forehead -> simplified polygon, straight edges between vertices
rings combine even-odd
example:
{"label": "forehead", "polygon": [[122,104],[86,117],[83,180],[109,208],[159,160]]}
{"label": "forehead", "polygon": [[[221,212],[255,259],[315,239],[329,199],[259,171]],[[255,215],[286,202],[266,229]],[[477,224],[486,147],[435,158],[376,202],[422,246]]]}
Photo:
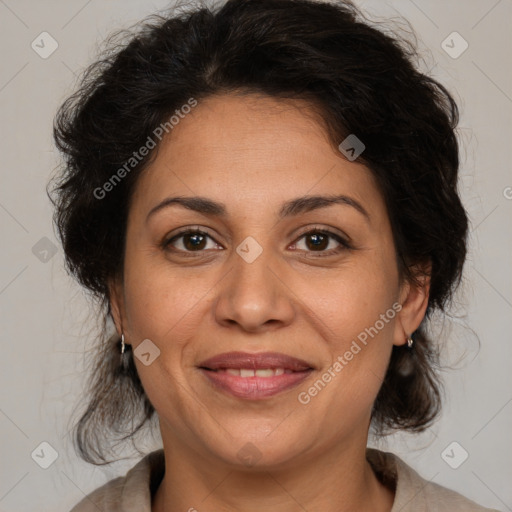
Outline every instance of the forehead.
{"label": "forehead", "polygon": [[147,210],[170,195],[180,194],[206,196],[231,205],[233,209],[241,209],[253,203],[261,209],[281,204],[286,198],[317,194],[346,193],[361,201],[372,203],[374,208],[384,207],[371,172],[363,164],[348,161],[330,142],[321,120],[305,101],[285,100],[250,94],[213,96],[202,101],[180,120],[162,141],[156,157],[140,178],[134,198],[138,207]]}

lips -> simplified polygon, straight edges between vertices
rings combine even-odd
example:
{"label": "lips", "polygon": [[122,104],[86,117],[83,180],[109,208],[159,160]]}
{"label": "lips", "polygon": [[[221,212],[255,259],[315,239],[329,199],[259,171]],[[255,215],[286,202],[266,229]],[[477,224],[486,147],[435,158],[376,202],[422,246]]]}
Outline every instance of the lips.
{"label": "lips", "polygon": [[198,367],[215,389],[236,397],[253,400],[265,399],[296,386],[309,376],[314,369],[310,364],[303,360],[279,353],[269,352],[253,354],[241,352],[231,352],[218,355],[202,362]]}
{"label": "lips", "polygon": [[280,353],[274,352],[268,352],[251,354],[244,352],[231,352],[218,355],[204,361],[197,366],[208,370],[231,369],[251,369],[255,370],[262,369],[276,369],[281,368],[295,372],[308,370],[314,368],[309,363],[303,360]]}

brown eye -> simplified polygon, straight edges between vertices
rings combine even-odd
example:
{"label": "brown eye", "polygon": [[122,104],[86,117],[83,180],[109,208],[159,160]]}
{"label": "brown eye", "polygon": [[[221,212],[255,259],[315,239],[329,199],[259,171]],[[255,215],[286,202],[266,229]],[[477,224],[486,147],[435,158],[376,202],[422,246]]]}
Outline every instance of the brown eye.
{"label": "brown eye", "polygon": [[[323,234],[319,233],[314,233],[306,235],[306,245],[312,250],[325,250],[329,244],[329,237]],[[309,240],[310,244],[307,244]]]}
{"label": "brown eye", "polygon": [[192,234],[188,234],[183,236],[183,244],[187,250],[200,250],[205,248],[206,242],[206,237],[201,234],[196,233]]}
{"label": "brown eye", "polygon": [[[178,252],[180,251],[185,252],[201,252],[207,248],[208,239],[213,240],[208,233],[200,230],[187,230],[180,233],[168,240],[164,241],[162,245],[164,249],[169,249],[170,246]],[[213,244],[215,248],[218,244]]]}
{"label": "brown eye", "polygon": [[327,230],[316,229],[303,234],[298,240],[300,241],[304,240],[305,249],[299,248],[299,242],[294,243],[294,247],[310,252],[320,253],[319,256],[330,255],[335,254],[347,249],[352,248],[350,244],[340,236]]}

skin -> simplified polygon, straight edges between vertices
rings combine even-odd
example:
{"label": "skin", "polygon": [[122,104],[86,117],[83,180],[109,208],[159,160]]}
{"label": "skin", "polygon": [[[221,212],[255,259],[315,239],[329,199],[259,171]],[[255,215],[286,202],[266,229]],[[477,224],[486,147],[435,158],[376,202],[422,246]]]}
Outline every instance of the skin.
{"label": "skin", "polygon": [[[237,511],[309,512],[391,511],[394,493],[380,484],[365,457],[371,409],[385,374],[393,345],[403,345],[424,317],[428,298],[429,280],[416,287],[399,279],[391,228],[383,199],[369,170],[357,161],[350,162],[329,142],[321,124],[304,102],[277,100],[265,96],[230,94],[203,99],[161,142],[156,158],[140,177],[129,210],[123,280],[111,282],[111,304],[116,328],[134,349],[147,338],[160,349],[160,354],[148,367],[135,357],[136,366],[147,395],[158,413],[167,469],[152,504],[152,512],[196,509],[200,512]],[[276,351],[306,360],[316,369],[302,385],[261,401],[242,400],[217,391],[196,367],[200,362],[219,353],[238,350],[253,352]],[[306,406],[298,401],[298,394],[312,386],[365,329],[371,326],[397,302],[402,308]],[[343,194],[357,200],[368,213],[368,219],[353,206],[336,204],[282,219],[277,218],[282,203],[300,196]],[[151,209],[169,196],[203,196],[226,205],[226,218],[202,214],[174,204],[147,218]],[[198,251],[185,235],[163,249],[159,243],[186,227],[198,227],[209,233]],[[318,249],[304,233],[322,228],[350,239],[349,250],[331,237]],[[264,251],[250,264],[235,250],[250,235]],[[261,456],[250,468],[238,458],[238,451],[250,441]],[[339,248],[340,252],[325,256],[321,253]]]}

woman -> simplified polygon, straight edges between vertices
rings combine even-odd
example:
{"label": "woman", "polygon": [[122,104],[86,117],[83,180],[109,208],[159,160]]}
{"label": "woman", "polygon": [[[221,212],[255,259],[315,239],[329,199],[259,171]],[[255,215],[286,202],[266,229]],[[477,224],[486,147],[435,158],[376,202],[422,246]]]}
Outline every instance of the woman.
{"label": "woman", "polygon": [[[454,131],[458,120],[457,106],[444,87],[412,65],[413,47],[370,26],[351,3],[296,0],[230,0],[218,8],[197,8],[144,23],[131,40],[91,67],[80,90],[63,105],[56,119],[55,138],[66,162],[55,189],[56,220],[71,273],[97,298],[105,317],[105,338],[99,347],[89,406],[76,427],[76,444],[83,459],[96,464],[105,463],[109,435],[122,434],[128,440],[156,417],[164,447],[145,456],[126,476],[112,480],[82,500],[72,512],[100,510],[129,512],[302,510],[395,512],[486,510],[458,494],[423,479],[395,455],[367,448],[369,428],[380,434],[397,429],[421,431],[431,424],[440,408],[435,342],[425,329],[431,314],[446,309],[458,284],[466,254],[467,216],[457,193],[458,147]],[[112,318],[116,333],[109,338],[106,323]]]}

